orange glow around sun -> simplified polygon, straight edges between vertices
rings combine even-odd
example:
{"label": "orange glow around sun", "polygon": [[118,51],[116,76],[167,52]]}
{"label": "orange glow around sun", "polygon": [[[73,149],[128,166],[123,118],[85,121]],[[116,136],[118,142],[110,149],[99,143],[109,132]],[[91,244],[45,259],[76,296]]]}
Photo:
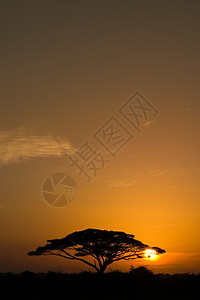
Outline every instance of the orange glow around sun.
{"label": "orange glow around sun", "polygon": [[145,258],[150,259],[155,259],[157,255],[156,251],[152,249],[146,249],[145,252]]}

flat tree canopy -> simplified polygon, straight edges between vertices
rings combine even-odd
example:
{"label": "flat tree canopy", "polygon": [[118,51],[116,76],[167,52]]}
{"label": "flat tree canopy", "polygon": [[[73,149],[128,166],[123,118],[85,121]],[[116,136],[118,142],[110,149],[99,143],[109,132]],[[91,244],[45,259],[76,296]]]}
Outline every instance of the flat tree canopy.
{"label": "flat tree canopy", "polygon": [[44,247],[39,247],[34,251],[29,252],[28,255],[32,256],[33,255],[39,256],[40,255],[54,255],[62,257],[71,260],[78,260],[88,265],[93,268],[98,272],[102,273],[106,270],[107,266],[117,261],[122,260],[128,260],[133,259],[144,258],[146,249],[151,249],[155,250],[158,255],[166,252],[158,247],[150,247],[135,239],[134,240],[134,235],[116,231],[111,231],[95,229],[85,229],[87,230],[73,232],[65,237],[60,239],[47,240],[48,243]]}

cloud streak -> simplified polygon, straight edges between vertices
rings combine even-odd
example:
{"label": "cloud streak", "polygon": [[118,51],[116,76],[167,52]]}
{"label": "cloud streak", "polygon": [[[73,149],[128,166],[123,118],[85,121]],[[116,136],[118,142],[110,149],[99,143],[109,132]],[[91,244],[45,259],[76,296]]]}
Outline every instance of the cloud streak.
{"label": "cloud streak", "polygon": [[43,136],[35,135],[24,130],[15,129],[8,131],[0,131],[0,166],[15,163],[24,162],[31,159],[35,158],[39,158],[60,157],[64,155],[74,153],[75,149],[72,145],[66,138],[62,137],[54,137],[51,135],[45,135]]}
{"label": "cloud streak", "polygon": [[154,170],[153,170],[149,173],[153,176],[161,176],[165,174],[167,172],[161,169],[156,169]]}
{"label": "cloud streak", "polygon": [[170,227],[183,226],[183,224],[162,224],[158,225],[151,225],[141,226],[144,228],[155,228]]}
{"label": "cloud streak", "polygon": [[135,186],[138,182],[137,180],[128,182],[129,181],[125,181],[121,180],[122,181],[118,181],[107,184],[108,187],[111,188],[127,188]]}

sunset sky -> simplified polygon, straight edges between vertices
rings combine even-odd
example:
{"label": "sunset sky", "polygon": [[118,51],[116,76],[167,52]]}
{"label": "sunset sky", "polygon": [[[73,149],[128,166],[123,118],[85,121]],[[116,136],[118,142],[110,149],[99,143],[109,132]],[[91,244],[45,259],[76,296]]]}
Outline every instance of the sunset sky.
{"label": "sunset sky", "polygon": [[[52,257],[28,257],[27,252],[45,244],[47,239],[60,238],[74,231],[93,228],[122,231],[133,234],[144,243],[164,249],[168,252],[155,260],[143,260],[123,262],[111,265],[111,269],[129,270],[130,266],[148,265],[156,272],[200,272],[200,143],[199,139],[200,125],[199,119],[200,105],[199,79],[200,73],[200,43],[199,39],[200,17],[200,1],[144,1],[116,0],[86,1],[38,0],[30,1],[20,0],[18,1],[1,1],[0,10],[0,188],[0,272],[11,272],[60,270],[64,272],[77,272],[89,269],[86,265]],[[59,173],[69,174],[77,184],[77,193],[75,199],[68,205],[59,208],[48,204],[43,197],[42,191],[44,182],[49,175]],[[105,155],[107,162],[89,182],[69,160],[76,157],[75,151],[88,140],[98,152]],[[110,118],[121,125],[126,136],[131,138],[113,155],[94,138]],[[148,116],[140,126],[139,130],[120,113],[120,108],[135,94],[146,99],[154,112],[148,111]]]}

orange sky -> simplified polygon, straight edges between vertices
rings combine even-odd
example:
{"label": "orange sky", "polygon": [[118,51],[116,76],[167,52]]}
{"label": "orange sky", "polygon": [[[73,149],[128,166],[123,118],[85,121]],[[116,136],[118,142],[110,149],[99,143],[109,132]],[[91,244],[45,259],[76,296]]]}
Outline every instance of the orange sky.
{"label": "orange sky", "polygon": [[[157,1],[122,1],[42,1],[22,1],[10,4],[3,1],[0,5],[1,38],[0,53],[1,69],[0,126],[0,272],[20,272],[26,270],[38,271],[59,270],[71,272],[88,269],[84,265],[68,263],[59,258],[27,256],[27,252],[45,244],[47,239],[63,237],[71,232],[88,228],[94,228],[123,231],[134,234],[136,238],[146,244],[163,248],[168,252],[155,261],[144,260],[116,264],[110,267],[128,270],[131,265],[149,265],[157,272],[200,272],[200,220],[199,181],[200,177],[199,140],[199,112],[200,108],[199,95],[199,3],[195,1],[168,1],[164,3]],[[109,161],[90,183],[71,166],[68,157],[68,150],[77,148],[87,140],[94,141],[93,135],[112,115],[135,137],[113,157],[96,142],[99,151],[104,151]],[[66,207],[56,208],[47,204],[42,197],[41,188],[46,177],[57,172],[66,173],[73,177],[78,187],[75,200]],[[158,111],[156,117],[151,116],[139,132],[121,116],[118,110],[135,91],[140,91]]]}

